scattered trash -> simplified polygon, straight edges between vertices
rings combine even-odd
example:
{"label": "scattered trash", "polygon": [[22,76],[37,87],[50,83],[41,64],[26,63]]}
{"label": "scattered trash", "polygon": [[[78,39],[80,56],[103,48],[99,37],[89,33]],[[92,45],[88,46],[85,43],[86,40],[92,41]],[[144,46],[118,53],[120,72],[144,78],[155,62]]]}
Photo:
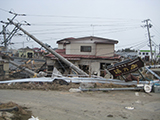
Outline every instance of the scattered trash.
{"label": "scattered trash", "polygon": [[154,85],[153,88],[153,92],[158,93],[160,93],[160,85]]}
{"label": "scattered trash", "polygon": [[135,95],[138,96],[139,96],[139,92],[135,92]]}
{"label": "scattered trash", "polygon": [[144,89],[146,93],[150,93],[152,89],[151,85],[149,85],[145,84],[144,87]]}
{"label": "scattered trash", "polygon": [[69,92],[82,92],[80,89],[72,88],[71,89],[70,87]]}
{"label": "scattered trash", "polygon": [[15,107],[9,108],[0,109],[0,111],[8,111],[6,112],[18,111],[18,107],[16,105]]}
{"label": "scattered trash", "polygon": [[139,100],[135,101],[135,103],[140,104],[141,102],[142,101]]}
{"label": "scattered trash", "polygon": [[96,83],[82,83],[84,82],[80,83],[80,88],[95,88],[96,87]]}
{"label": "scattered trash", "polygon": [[39,120],[37,116],[36,119],[33,115],[32,118],[27,119],[30,120]]}
{"label": "scattered trash", "polygon": [[133,107],[125,107],[125,109],[130,110],[136,109]]}
{"label": "scattered trash", "polygon": [[7,102],[9,103],[0,103],[0,120],[28,120],[30,117],[32,113],[31,111],[25,110],[28,108],[20,106],[18,104],[11,102]]}
{"label": "scattered trash", "polygon": [[113,117],[113,115],[109,114],[111,115],[107,115],[107,117]]}

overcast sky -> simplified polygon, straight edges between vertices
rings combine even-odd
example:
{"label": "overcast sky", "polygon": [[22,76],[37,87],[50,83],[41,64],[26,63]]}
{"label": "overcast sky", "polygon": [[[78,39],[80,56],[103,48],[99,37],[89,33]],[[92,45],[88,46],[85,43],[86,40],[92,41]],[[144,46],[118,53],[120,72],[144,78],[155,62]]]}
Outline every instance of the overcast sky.
{"label": "overcast sky", "polygon": [[[148,45],[149,45],[147,32],[147,28],[141,26],[146,25],[142,21],[148,19],[152,20],[149,23],[153,25],[150,29],[151,36],[153,41],[156,45],[152,46],[154,50],[155,46],[160,44],[160,17],[159,13],[160,9],[160,0],[0,0],[0,21],[7,21],[7,17],[11,19],[14,15],[7,12],[10,11],[20,14],[26,14],[26,16],[17,16],[14,21],[15,22],[24,23],[25,20],[32,25],[28,26],[23,25],[22,27],[41,41],[50,45],[54,48],[57,47],[56,41],[60,40],[64,38],[72,37],[79,38],[77,37],[94,36],[118,40],[119,42],[116,46],[116,50],[124,48],[141,49],[149,49]],[[15,45],[10,45],[11,48],[20,48],[28,46],[32,48],[33,47],[41,47],[31,39],[29,39],[26,35],[20,36],[15,35],[11,41]],[[7,30],[11,32],[13,28],[11,25],[7,27]],[[3,41],[3,37],[4,36],[0,35],[0,41]],[[1,23],[0,32],[2,29],[2,23]],[[18,31],[19,34],[23,32]]]}

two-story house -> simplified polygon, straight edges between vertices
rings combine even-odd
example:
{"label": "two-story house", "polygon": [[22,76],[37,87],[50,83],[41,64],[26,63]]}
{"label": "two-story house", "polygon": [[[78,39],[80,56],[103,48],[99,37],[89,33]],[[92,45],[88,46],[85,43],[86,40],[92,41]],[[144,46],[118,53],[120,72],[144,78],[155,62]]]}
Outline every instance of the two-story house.
{"label": "two-story house", "polygon": [[[58,47],[59,48],[55,51],[65,58],[73,63],[85,72],[92,75],[93,74],[95,74],[99,76],[104,76],[104,68],[108,67],[107,66],[119,61],[120,57],[115,55],[114,52],[115,44],[119,43],[118,42],[117,40],[114,40],[103,38],[92,36],[88,36],[90,37],[74,38],[67,38],[57,41]],[[73,71],[71,71],[67,68],[70,68],[56,58],[55,57],[54,55],[50,54],[48,54],[47,57],[51,58],[51,60],[47,59],[47,64],[53,65],[53,61],[54,61],[54,65],[58,70],[64,74],[72,74]]]}

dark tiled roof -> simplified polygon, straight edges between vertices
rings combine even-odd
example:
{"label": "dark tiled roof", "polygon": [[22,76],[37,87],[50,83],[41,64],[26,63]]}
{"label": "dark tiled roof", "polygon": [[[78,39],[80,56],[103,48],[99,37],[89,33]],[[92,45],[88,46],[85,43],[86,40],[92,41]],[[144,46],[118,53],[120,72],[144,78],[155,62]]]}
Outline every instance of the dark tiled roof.
{"label": "dark tiled roof", "polygon": [[92,36],[88,36],[86,37],[76,38],[70,37],[72,38],[67,38],[57,41],[58,44],[65,44],[63,43],[68,44],[71,42],[69,41],[74,41],[82,39],[81,40],[85,39],[83,40],[88,39],[94,39],[92,40],[96,39],[101,40],[105,40],[103,42],[97,41],[93,42],[97,44],[98,43],[105,43],[112,44],[116,44],[119,42],[116,40],[105,38],[98,37]]}

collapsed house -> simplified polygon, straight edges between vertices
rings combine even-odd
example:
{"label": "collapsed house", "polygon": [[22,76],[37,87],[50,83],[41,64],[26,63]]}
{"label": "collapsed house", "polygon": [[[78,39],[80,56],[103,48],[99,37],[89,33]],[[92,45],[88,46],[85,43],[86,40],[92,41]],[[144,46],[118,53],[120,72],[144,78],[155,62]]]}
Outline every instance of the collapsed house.
{"label": "collapsed house", "polygon": [[[90,75],[95,75],[104,77],[105,75],[105,70],[103,69],[107,68],[107,66],[119,61],[120,60],[120,56],[116,56],[114,53],[115,44],[119,43],[118,42],[117,40],[114,40],[103,38],[92,36],[88,36],[90,37],[74,38],[67,38],[57,41],[58,47],[57,51],[56,49],[55,51],[65,58],[69,61],[70,61],[75,65],[77,66],[85,72]],[[53,70],[53,65],[63,74],[67,75],[68,74],[72,74],[73,71],[61,61],[56,58],[53,54],[49,54],[47,55],[46,55],[48,67],[51,69],[49,70]]]}

